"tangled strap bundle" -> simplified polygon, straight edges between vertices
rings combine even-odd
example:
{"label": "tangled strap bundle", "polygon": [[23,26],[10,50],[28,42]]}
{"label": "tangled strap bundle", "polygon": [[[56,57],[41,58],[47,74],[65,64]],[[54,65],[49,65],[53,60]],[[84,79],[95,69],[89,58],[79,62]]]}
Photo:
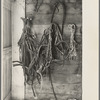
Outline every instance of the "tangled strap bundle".
{"label": "tangled strap bundle", "polygon": [[37,54],[36,50],[37,48],[37,43],[36,36],[34,35],[32,35],[31,27],[32,25],[32,18],[20,18],[23,20],[24,24],[23,32],[21,36],[21,37],[18,42],[19,48],[19,55],[20,53],[19,58],[20,56],[18,63],[21,63],[19,64],[23,67],[24,77],[24,84],[26,88],[26,83],[27,83],[32,86],[32,88],[35,98],[36,96],[36,94],[32,85],[33,85],[33,81],[37,75],[40,76],[40,74],[36,73],[35,69],[36,71],[36,66],[33,67],[29,73],[28,69],[29,70],[28,66],[29,68],[29,65],[34,58]]}
{"label": "tangled strap bundle", "polygon": [[[57,51],[61,53],[63,51],[61,51],[63,49],[62,42],[63,42],[61,33],[57,24],[53,23],[52,23],[50,27],[48,29],[44,30],[44,33],[42,37],[38,48],[39,48],[38,51],[36,58],[35,56],[34,58],[31,62],[29,66],[29,71],[31,71],[34,66],[38,66],[35,68],[39,68],[35,71],[38,72],[41,76],[41,77],[40,77],[42,81],[41,80],[41,84],[42,86],[43,77],[42,79],[43,72],[48,68],[49,68],[49,72],[50,78],[51,80],[50,68],[51,62],[52,64],[53,59],[55,59],[55,55],[52,53],[55,51]],[[60,50],[59,49],[60,47],[62,49]],[[54,88],[53,91],[54,93]]]}
{"label": "tangled strap bundle", "polygon": [[61,50],[63,49],[62,42],[63,42],[61,33],[59,27],[56,23],[52,23],[50,27],[44,31],[44,33],[39,44],[39,46],[36,41],[36,36],[31,34],[32,33],[31,30],[31,25],[30,20],[32,19],[26,19],[22,18],[23,22],[24,22],[24,26],[22,35],[18,43],[19,47],[20,55],[20,62],[19,60],[20,65],[22,65],[24,73],[25,80],[25,84],[24,84],[26,87],[26,83],[32,86],[33,93],[35,98],[37,98],[35,91],[33,87],[34,81],[36,78],[38,81],[40,85],[41,83],[41,88],[42,86],[43,79],[42,76],[45,70],[50,67],[50,65],[53,59],[55,59],[55,56],[53,54],[55,50],[59,50],[57,51],[62,52]]}
{"label": "tangled strap bundle", "polygon": [[51,23],[50,27],[44,30],[44,33],[39,44],[37,41],[37,39],[35,35],[32,35],[31,29],[32,23],[31,24],[32,20],[31,18],[22,18],[23,22],[24,22],[24,26],[22,35],[18,43],[19,47],[20,59],[20,61],[18,61],[23,68],[25,80],[24,84],[26,89],[26,83],[30,85],[31,85],[34,97],[35,98],[37,98],[37,95],[34,88],[33,89],[34,81],[37,79],[38,82],[41,86],[42,89],[43,79],[43,74],[45,74],[46,69],[49,69],[49,74],[53,91],[56,100],[57,100],[56,94],[54,90],[54,88],[52,82],[51,74],[50,69],[51,64],[54,59],[56,59],[57,53],[57,52],[62,54],[63,56],[64,54],[63,50],[64,52],[63,44],[64,42],[62,37],[63,33],[63,29],[64,19],[65,16],[63,16],[63,20],[62,29],[61,31],[59,25],[53,22],[54,12],[55,14],[56,7],[58,7],[59,3],[59,1],[55,7],[51,21]]}

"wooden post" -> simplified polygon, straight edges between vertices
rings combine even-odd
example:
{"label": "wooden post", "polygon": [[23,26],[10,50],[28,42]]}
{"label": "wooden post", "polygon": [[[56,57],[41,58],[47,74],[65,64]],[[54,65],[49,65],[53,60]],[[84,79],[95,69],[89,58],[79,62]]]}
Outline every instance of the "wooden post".
{"label": "wooden post", "polygon": [[26,17],[26,0],[25,1],[25,19]]}

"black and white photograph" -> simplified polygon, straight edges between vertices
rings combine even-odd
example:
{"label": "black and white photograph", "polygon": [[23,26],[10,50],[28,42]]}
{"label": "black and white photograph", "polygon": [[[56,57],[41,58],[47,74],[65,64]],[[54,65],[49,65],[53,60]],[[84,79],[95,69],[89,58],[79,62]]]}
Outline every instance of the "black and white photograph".
{"label": "black and white photograph", "polygon": [[83,73],[82,69],[83,69],[83,42],[83,10],[82,6],[83,0],[3,0],[2,3],[3,11],[2,9],[3,19],[3,30],[2,41],[3,41],[2,45],[3,49],[2,68],[2,100],[82,100],[83,90],[82,83]]}

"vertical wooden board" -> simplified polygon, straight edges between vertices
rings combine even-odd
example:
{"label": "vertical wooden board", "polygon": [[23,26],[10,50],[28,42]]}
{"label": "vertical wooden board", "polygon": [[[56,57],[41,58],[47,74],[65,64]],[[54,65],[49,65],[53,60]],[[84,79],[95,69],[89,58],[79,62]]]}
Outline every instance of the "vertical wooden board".
{"label": "vertical wooden board", "polygon": [[6,9],[6,20],[7,18],[6,25],[6,34],[5,39],[6,37],[7,45],[5,46],[9,46],[9,40],[10,42],[9,37],[9,21],[8,14],[9,16],[9,11],[10,10]]}
{"label": "vertical wooden board", "polygon": [[[5,91],[5,96],[7,96],[7,60],[5,55],[5,64],[4,68],[5,66],[4,72],[5,76],[4,81],[5,79],[5,88],[4,93]],[[5,73],[6,73],[6,74],[5,75]]]}
{"label": "vertical wooden board", "polygon": [[[6,28],[6,37],[5,35],[6,43],[6,48],[9,44],[9,41],[8,28],[8,23],[9,25],[8,20],[9,20],[8,17],[8,9],[6,9],[6,17],[5,15],[6,19],[6,26],[5,24]],[[7,36],[8,38],[6,38]]]}
{"label": "vertical wooden board", "polygon": [[11,58],[10,60],[11,57],[9,57],[9,61],[8,72],[8,93],[9,93],[11,89],[10,85],[11,81],[11,76],[12,78],[11,73],[11,60],[10,62]]}
{"label": "vertical wooden board", "polygon": [[[23,20],[22,22],[21,17],[25,18],[25,6],[24,2],[25,0],[16,0],[16,1],[13,6],[13,12],[12,16],[13,18],[13,22],[12,26],[13,30],[12,34],[13,32],[13,37],[12,37],[13,39],[12,44],[13,52],[13,56],[12,54],[13,58],[13,61],[19,60],[19,49],[18,44],[17,44],[19,40],[22,33],[23,25]],[[12,97],[15,97],[15,99],[20,100],[24,100],[24,84],[23,71],[21,66],[16,66],[18,67],[12,67]],[[29,0],[26,0],[27,1]]]}
{"label": "vertical wooden board", "polygon": [[11,18],[12,20],[11,15],[11,11],[9,11],[9,17],[8,15],[9,19],[9,23],[8,21],[9,25],[9,39],[10,41],[9,46],[13,45],[12,44],[12,36],[11,27],[12,29],[11,24],[12,21]]}
{"label": "vertical wooden board", "polygon": [[5,91],[6,89],[6,87],[4,86],[6,86],[5,75],[6,77],[5,73],[5,69],[6,63],[5,62],[5,58],[3,58],[3,62],[4,60],[3,65],[3,99],[6,95]]}
{"label": "vertical wooden board", "polygon": [[4,34],[3,32],[3,38],[4,42],[3,43],[4,47],[12,46],[11,45],[11,34],[10,27],[11,29],[10,20],[10,16],[9,15],[11,14],[10,10],[9,10],[5,8],[4,9],[4,14],[3,12],[4,16],[4,20],[3,29]]}
{"label": "vertical wooden board", "polygon": [[[12,89],[12,64],[13,66],[12,61],[12,57],[10,59],[10,66],[11,64],[10,69],[10,92]],[[11,54],[12,56],[12,51],[11,50]]]}
{"label": "vertical wooden board", "polygon": [[9,73],[9,57],[7,53],[6,56],[7,64],[6,68],[7,66],[6,75],[6,89],[7,95],[5,96],[7,96],[9,92],[8,93],[9,87],[8,88],[9,83],[8,85],[9,81],[9,75],[8,77]]}
{"label": "vertical wooden board", "polygon": [[3,17],[4,21],[3,19],[4,22],[3,27],[4,33],[3,34],[3,38],[4,42],[3,43],[3,47],[6,47],[6,38],[5,38],[7,30],[6,27],[7,23],[6,25],[7,21],[6,15],[7,17],[6,12],[6,8],[4,8],[4,14],[3,12],[4,16],[3,14],[4,18]]}
{"label": "vertical wooden board", "polygon": [[[6,23],[5,17],[3,19],[3,39],[4,41],[5,30],[6,32],[5,27],[5,21]],[[3,6],[3,15],[4,17],[5,15],[5,8]],[[3,42],[3,48],[5,46],[5,42]]]}
{"label": "vertical wooden board", "polygon": [[[12,80],[12,98],[14,98],[16,100],[24,100],[24,81],[23,70],[21,66],[16,66],[18,67],[13,67],[12,72],[12,77],[13,75]],[[17,81],[16,82],[16,80],[17,80]]]}

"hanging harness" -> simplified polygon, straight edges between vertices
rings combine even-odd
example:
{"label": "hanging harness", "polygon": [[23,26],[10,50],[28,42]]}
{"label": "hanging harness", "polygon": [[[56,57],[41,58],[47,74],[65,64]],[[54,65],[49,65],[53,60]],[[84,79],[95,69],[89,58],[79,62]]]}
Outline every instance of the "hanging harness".
{"label": "hanging harness", "polygon": [[[42,72],[48,68],[49,68],[49,77],[51,81],[51,84],[54,96],[55,96],[55,100],[57,100],[57,97],[55,92],[54,89],[52,81],[51,72],[50,66],[52,61],[53,56],[52,53],[52,41],[51,43],[52,39],[51,41],[52,37],[52,30],[51,33],[47,35],[49,35],[49,42],[45,47],[45,45],[41,47],[41,46],[37,49],[35,48],[38,48],[33,46],[35,46],[34,43],[35,43],[33,38],[31,34],[27,34],[30,33],[30,28],[24,26],[25,31],[24,29],[23,32],[23,33],[18,43],[20,48],[19,50],[20,54],[20,62],[19,62],[23,67],[24,74],[25,78],[25,90],[26,88],[26,83],[27,83],[32,86],[32,90],[33,90],[34,97],[37,97],[34,89],[32,85],[33,85],[33,81],[36,77],[40,84],[40,80],[42,83],[42,77],[41,70]],[[54,28],[53,30],[59,38],[57,38],[56,37],[55,40],[54,46],[56,46],[63,42],[62,39],[63,32],[64,26],[65,15],[65,11],[66,11],[64,3],[59,1],[59,2],[56,3],[54,9],[53,14],[51,20],[51,28]],[[53,21],[54,19],[54,15],[56,10],[60,4],[63,6],[63,15],[62,26],[62,30],[60,30],[60,28],[58,24]],[[39,57],[41,56],[40,54],[42,53],[40,53],[42,49],[43,48],[47,48],[46,55],[46,62],[48,62],[44,65],[47,67],[39,66]],[[59,30],[56,32],[55,29]],[[57,42],[57,40],[58,39],[58,41],[61,41],[59,42]],[[59,33],[58,35],[57,33],[58,31]],[[53,29],[49,29],[51,30]],[[27,23],[27,20],[26,21]]]}

